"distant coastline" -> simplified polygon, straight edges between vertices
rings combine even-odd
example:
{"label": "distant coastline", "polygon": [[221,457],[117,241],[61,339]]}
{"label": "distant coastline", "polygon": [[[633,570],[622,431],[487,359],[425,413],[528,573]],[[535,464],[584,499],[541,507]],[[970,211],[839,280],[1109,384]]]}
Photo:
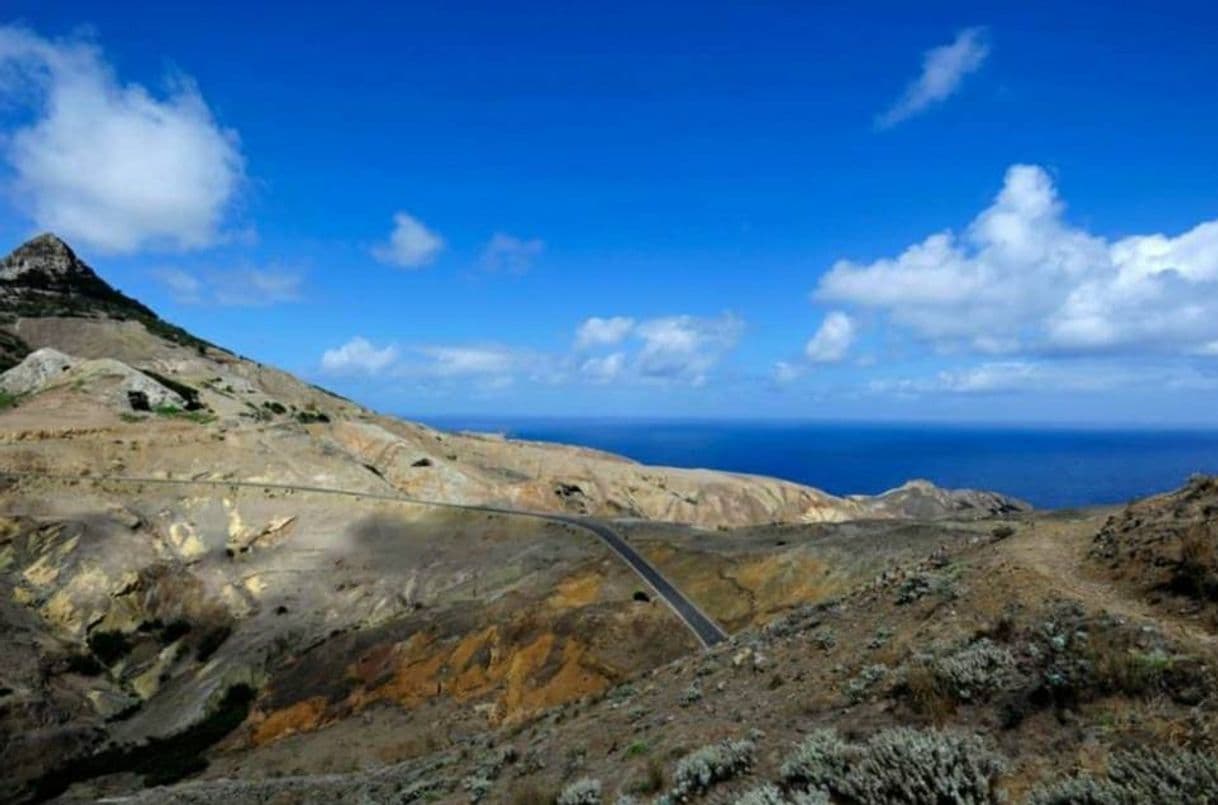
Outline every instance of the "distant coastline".
{"label": "distant coastline", "polygon": [[645,463],[768,475],[814,486],[834,494],[877,494],[913,478],[926,478],[942,486],[990,489],[1025,499],[1040,508],[1063,508],[1117,503],[1179,487],[1191,473],[1218,473],[1218,429],[1191,428],[1109,427],[786,422],[770,421],[637,420],[594,418],[450,416],[407,416],[436,427],[523,439],[568,443],[614,452]]}

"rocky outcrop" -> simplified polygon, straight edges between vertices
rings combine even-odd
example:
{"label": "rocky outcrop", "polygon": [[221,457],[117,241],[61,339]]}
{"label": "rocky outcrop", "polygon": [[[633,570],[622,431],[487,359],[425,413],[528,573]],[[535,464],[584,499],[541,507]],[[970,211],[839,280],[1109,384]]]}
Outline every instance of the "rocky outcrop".
{"label": "rocky outcrop", "polygon": [[1031,505],[1021,500],[993,492],[968,489],[947,489],[939,487],[927,480],[916,479],[874,497],[852,496],[870,516],[885,518],[902,518],[928,520],[949,518],[962,519],[980,519],[1011,516],[1032,511]]}
{"label": "rocky outcrop", "polygon": [[[187,401],[179,394],[146,374],[112,358],[81,361],[50,348],[43,348],[31,353],[18,365],[0,375],[0,390],[15,396],[33,395],[63,384],[77,384],[104,396],[109,404],[119,409],[140,408],[147,410],[165,406],[180,408],[187,406]],[[134,400],[141,400],[143,405],[133,405]]]}
{"label": "rocky outcrop", "polygon": [[97,275],[94,270],[80,259],[65,242],[52,234],[42,234],[25,243],[0,261],[0,316],[10,321],[21,318],[70,317],[104,317],[119,320],[131,319],[140,322],[150,332],[169,341],[201,349],[209,347],[207,343],[162,320],[150,309],[112,287]]}

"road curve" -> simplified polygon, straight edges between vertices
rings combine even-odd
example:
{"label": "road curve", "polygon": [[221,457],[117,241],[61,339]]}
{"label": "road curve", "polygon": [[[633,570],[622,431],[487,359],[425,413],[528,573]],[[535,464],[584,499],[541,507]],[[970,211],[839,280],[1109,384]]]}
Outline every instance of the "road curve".
{"label": "road curve", "polygon": [[536,515],[591,531],[603,541],[624,561],[660,596],[695,635],[706,649],[726,639],[728,635],[722,628],[704,613],[622,537],[603,522],[562,515],[543,515]]}
{"label": "road curve", "polygon": [[356,491],[307,485],[202,479],[178,479],[120,476],[80,476],[51,473],[0,471],[0,477],[58,480],[171,485],[198,485],[214,487],[271,489],[343,496],[406,503],[458,510],[480,512],[531,518],[565,524],[592,534],[602,541],[640,577],[672,610],[705,649],[728,638],[727,633],[701,610],[615,531],[603,522],[583,517],[489,505],[464,504],[415,498],[406,495]]}

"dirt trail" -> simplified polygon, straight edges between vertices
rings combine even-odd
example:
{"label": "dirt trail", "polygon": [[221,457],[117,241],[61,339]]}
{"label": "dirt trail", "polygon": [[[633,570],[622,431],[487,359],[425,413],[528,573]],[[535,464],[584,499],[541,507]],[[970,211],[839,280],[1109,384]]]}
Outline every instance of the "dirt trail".
{"label": "dirt trail", "polygon": [[1065,597],[1077,599],[1090,609],[1101,610],[1134,621],[1152,624],[1160,628],[1173,639],[1201,644],[1211,649],[1218,648],[1218,636],[1210,633],[1186,617],[1169,611],[1166,607],[1156,608],[1117,585],[1096,576],[1095,570],[1087,561],[1092,537],[1101,527],[1109,515],[1105,512],[1083,518],[1067,520],[1034,520],[1014,537],[1003,544],[1002,549],[1013,562],[1044,577],[1049,587]]}

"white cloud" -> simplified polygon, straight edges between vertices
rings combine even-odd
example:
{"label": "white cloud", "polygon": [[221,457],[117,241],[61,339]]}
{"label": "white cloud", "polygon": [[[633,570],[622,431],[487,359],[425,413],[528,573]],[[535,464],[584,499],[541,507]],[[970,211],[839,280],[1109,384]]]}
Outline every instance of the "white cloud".
{"label": "white cloud", "polygon": [[779,361],[774,364],[772,375],[773,382],[779,386],[783,386],[793,382],[803,375],[804,369],[797,364],[785,361]]}
{"label": "white cloud", "polygon": [[1064,362],[1038,362],[1017,360],[986,362],[970,367],[942,370],[931,376],[918,378],[879,379],[871,382],[869,390],[880,393],[923,394],[1001,394],[1071,392],[1108,392],[1113,390],[1150,387],[1177,390],[1218,389],[1218,378],[1188,366],[1143,365],[1129,366],[1109,361],[1092,360]]}
{"label": "white cloud", "polygon": [[0,99],[33,110],[33,121],[0,137],[4,156],[13,171],[12,196],[38,226],[95,249],[113,252],[133,252],[152,244],[187,249],[207,246],[219,240],[223,218],[244,180],[244,165],[236,133],[219,125],[191,78],[175,76],[160,99],[140,84],[122,84],[95,45],[80,41],[53,41],[16,27],[0,25]]}
{"label": "white cloud", "polygon": [[805,346],[805,355],[812,361],[820,363],[838,362],[844,359],[855,339],[855,328],[853,320],[842,311],[833,311],[826,315],[820,327]]}
{"label": "white cloud", "polygon": [[365,374],[372,375],[380,373],[392,366],[398,358],[398,350],[391,345],[379,349],[366,339],[356,336],[340,347],[324,351],[321,361],[322,369],[333,374]]}
{"label": "white cloud", "polygon": [[974,27],[960,31],[952,43],[931,49],[924,54],[921,74],[906,89],[900,99],[876,120],[879,127],[888,128],[918,114],[934,104],[944,101],[958,90],[964,78],[979,69],[989,54],[985,28]]}
{"label": "white cloud", "polygon": [[533,263],[544,251],[545,245],[541,239],[523,239],[504,233],[495,233],[484,249],[480,261],[484,269],[491,271],[505,271],[515,274],[525,273],[532,267]]}
{"label": "white cloud", "polygon": [[181,304],[213,305],[239,307],[261,307],[300,300],[303,277],[295,272],[276,268],[264,269],[253,268],[197,273],[175,268],[164,268],[152,273],[166,287],[174,300]]}
{"label": "white cloud", "polygon": [[415,348],[416,352],[430,360],[429,373],[444,377],[468,375],[507,375],[520,366],[518,356],[513,350],[501,347],[428,346]]}
{"label": "white cloud", "polygon": [[[699,386],[707,382],[712,369],[739,338],[744,324],[730,312],[711,319],[685,315],[654,318],[637,323],[629,316],[586,320],[580,329],[587,330],[584,346],[602,347],[602,354],[589,354],[581,349],[547,352],[496,344],[484,345],[428,344],[378,348],[360,336],[341,347],[324,352],[321,368],[331,373],[372,374],[398,379],[412,379],[441,388],[456,390],[469,383],[485,389],[499,388],[521,380],[550,386],[579,381],[597,384],[682,383]],[[183,292],[206,293],[206,284],[199,288],[183,283]],[[611,351],[604,348],[621,344],[625,346]]]}
{"label": "white cloud", "polygon": [[635,321],[632,317],[616,316],[606,318],[592,317],[585,320],[578,328],[576,334],[576,346],[581,349],[597,346],[611,346],[621,343],[634,329]]}
{"label": "white cloud", "polygon": [[405,212],[397,212],[394,216],[394,228],[387,243],[373,248],[373,255],[382,262],[405,268],[416,269],[430,264],[444,247],[444,241],[416,218]]}
{"label": "white cloud", "polygon": [[743,322],[733,314],[727,313],[713,319],[681,315],[653,319],[642,322],[635,329],[636,335],[644,341],[636,360],[637,371],[642,377],[657,380],[689,382],[697,386],[706,382],[708,373],[726,351],[734,347],[743,331]]}
{"label": "white cloud", "polygon": [[615,352],[605,356],[589,358],[580,366],[580,372],[594,383],[608,383],[620,378],[626,366],[626,355],[622,352]]}
{"label": "white cloud", "polygon": [[166,286],[174,300],[181,304],[200,304],[204,297],[202,281],[194,274],[180,269],[166,268],[154,272],[155,278]]}
{"label": "white cloud", "polygon": [[1218,221],[1205,222],[1180,235],[1135,235],[1112,241],[1064,222],[1064,207],[1048,174],[1037,166],[1014,165],[1007,172],[1003,188],[991,205],[977,216],[961,237],[947,231],[932,235],[896,256],[862,264],[842,260],[821,278],[813,297],[821,301],[872,308],[886,312],[892,323],[915,334],[942,351],[969,351],[988,354],[1053,353],[1063,354],[1155,352],[1173,354],[1203,354],[1218,338]]}

